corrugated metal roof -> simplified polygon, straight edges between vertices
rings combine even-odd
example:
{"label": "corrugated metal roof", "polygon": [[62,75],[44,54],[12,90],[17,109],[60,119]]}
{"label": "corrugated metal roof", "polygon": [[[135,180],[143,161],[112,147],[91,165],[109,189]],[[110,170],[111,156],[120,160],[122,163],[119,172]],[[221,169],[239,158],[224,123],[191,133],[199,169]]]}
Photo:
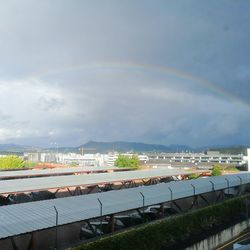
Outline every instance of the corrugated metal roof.
{"label": "corrugated metal roof", "polygon": [[214,186],[215,190],[226,189],[224,188],[237,186],[242,182],[243,184],[250,183],[250,173],[245,173],[241,174],[231,175],[184,181],[165,183],[150,186],[144,186],[116,191],[112,191],[87,195],[64,198],[13,205],[0,207],[0,239],[8,237],[48,228],[55,226],[56,215],[53,206],[56,206],[59,213],[59,218],[58,225],[62,225],[97,217],[100,215],[100,205],[97,199],[100,199],[103,205],[103,215],[108,215],[142,207],[142,197],[140,193],[141,191],[145,197],[145,205],[147,206],[169,201],[171,201],[171,189],[173,193],[173,199],[178,199],[192,196],[194,191],[193,186],[195,187],[196,194],[200,194],[212,191]]}
{"label": "corrugated metal roof", "polygon": [[36,170],[27,170],[7,171],[0,171],[0,179],[7,178],[15,177],[16,178],[20,177],[37,176],[41,176],[52,175],[61,174],[61,175],[65,174],[91,172],[105,171],[112,170],[119,170],[119,168],[115,167],[70,167],[66,168],[56,168],[52,169]]}
{"label": "corrugated metal roof", "polygon": [[27,179],[22,179],[4,180],[0,181],[0,194],[5,194],[25,192],[33,191],[38,190],[45,190],[57,188],[71,187],[80,186],[88,186],[105,183],[111,183],[120,181],[142,179],[153,178],[170,176],[183,175],[187,175],[192,173],[201,172],[196,170],[192,171],[176,170],[171,170],[162,168],[160,169],[141,170],[133,171],[117,172],[96,174],[80,175],[61,176],[51,177],[35,178]]}

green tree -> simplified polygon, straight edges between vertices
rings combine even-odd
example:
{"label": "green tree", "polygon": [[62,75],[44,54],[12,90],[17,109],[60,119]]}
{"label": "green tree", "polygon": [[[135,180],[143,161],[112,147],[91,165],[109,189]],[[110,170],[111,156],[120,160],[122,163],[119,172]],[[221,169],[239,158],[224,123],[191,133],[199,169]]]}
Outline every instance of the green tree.
{"label": "green tree", "polygon": [[194,173],[192,175],[191,173],[188,177],[188,179],[196,179],[201,175]]}
{"label": "green tree", "polygon": [[76,167],[80,165],[76,162],[71,162],[70,165],[70,167]]}
{"label": "green tree", "polygon": [[218,176],[222,175],[222,170],[223,170],[221,166],[217,165],[216,164],[213,168],[212,172],[212,176]]}
{"label": "green tree", "polygon": [[115,166],[122,168],[134,168],[134,169],[139,167],[139,159],[137,155],[134,155],[131,157],[124,155],[119,155],[116,161],[115,162]]}
{"label": "green tree", "polygon": [[0,169],[10,169],[23,168],[25,165],[25,163],[23,159],[18,156],[14,155],[8,155],[10,156],[2,157],[0,159]]}
{"label": "green tree", "polygon": [[24,167],[27,168],[33,168],[38,164],[36,162],[26,161],[24,163]]}
{"label": "green tree", "polygon": [[129,163],[129,157],[124,155],[119,155],[115,162],[115,166],[123,168],[128,167]]}
{"label": "green tree", "polygon": [[130,168],[138,168],[140,163],[139,159],[137,155],[133,155],[129,160],[131,161],[129,161],[130,165]]}

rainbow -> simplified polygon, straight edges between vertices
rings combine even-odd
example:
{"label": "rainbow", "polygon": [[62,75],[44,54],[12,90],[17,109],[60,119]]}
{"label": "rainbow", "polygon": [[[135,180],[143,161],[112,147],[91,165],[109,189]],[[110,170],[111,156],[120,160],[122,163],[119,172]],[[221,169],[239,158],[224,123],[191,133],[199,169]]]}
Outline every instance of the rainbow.
{"label": "rainbow", "polygon": [[39,73],[32,76],[31,78],[38,78],[54,74],[70,71],[87,71],[114,70],[131,71],[162,73],[166,74],[170,74],[174,76],[182,79],[191,81],[195,83],[204,88],[210,92],[220,96],[221,97],[246,107],[250,110],[250,103],[246,102],[236,95],[226,90],[207,80],[186,72],[181,71],[176,69],[160,65],[147,64],[131,62],[100,62],[98,63],[80,64],[63,66],[62,68]]}

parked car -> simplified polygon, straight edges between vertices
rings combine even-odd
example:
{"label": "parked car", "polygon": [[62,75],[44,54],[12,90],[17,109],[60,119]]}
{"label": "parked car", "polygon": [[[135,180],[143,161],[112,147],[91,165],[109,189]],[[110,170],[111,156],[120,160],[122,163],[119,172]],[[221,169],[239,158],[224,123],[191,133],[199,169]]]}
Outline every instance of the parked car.
{"label": "parked car", "polygon": [[154,206],[153,206],[146,208],[143,212],[143,209],[141,209],[141,213],[143,217],[144,215],[144,219],[149,220],[154,220],[160,217],[159,210],[158,206],[157,208]]}
{"label": "parked car", "polygon": [[[176,214],[178,212],[175,209],[167,205],[164,205],[163,208],[159,205],[153,205],[155,206],[150,206],[145,209],[144,211],[145,217],[153,220],[154,219],[160,218],[162,215],[162,211],[164,216],[168,216]],[[142,209],[141,212],[143,213]]]}
{"label": "parked car", "polygon": [[[107,233],[111,233],[111,225],[108,220],[109,220],[110,217],[106,217],[102,222],[101,224],[101,221],[91,221],[90,223],[86,223],[86,221],[82,226],[80,230],[80,238],[83,239],[88,239],[102,235]],[[119,219],[115,219],[114,226],[115,231],[118,230],[125,228],[125,226]]]}
{"label": "parked car", "polygon": [[33,201],[37,201],[44,200],[52,199],[56,198],[54,193],[47,191],[40,191],[36,192],[31,192],[30,195]]}
{"label": "parked car", "polygon": [[32,197],[28,194],[22,193],[18,193],[20,194],[11,194],[8,199],[8,201],[10,204],[14,204],[23,203],[30,202],[32,201]]}
{"label": "parked car", "polygon": [[[106,217],[104,221],[102,223],[102,231],[105,233],[111,233],[111,225],[109,221],[110,218],[108,217]],[[115,231],[123,229],[125,226],[123,222],[118,219],[115,218],[114,223],[114,229]],[[100,221],[96,221],[98,222],[93,222],[90,224],[99,225],[100,225]]]}
{"label": "parked car", "polygon": [[104,234],[100,229],[99,226],[92,224],[84,223],[81,228],[80,231],[80,238],[83,239],[90,239],[95,237],[100,236]]}
{"label": "parked car", "polygon": [[120,220],[124,225],[126,227],[133,226],[143,223],[143,219],[139,214],[133,213],[135,214],[121,215],[116,215],[115,218],[116,220]]}

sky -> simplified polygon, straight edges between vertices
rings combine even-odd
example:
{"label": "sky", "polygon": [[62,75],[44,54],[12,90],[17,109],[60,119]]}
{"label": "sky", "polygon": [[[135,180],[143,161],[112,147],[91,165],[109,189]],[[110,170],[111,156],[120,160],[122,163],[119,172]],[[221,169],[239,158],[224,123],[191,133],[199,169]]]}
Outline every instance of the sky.
{"label": "sky", "polygon": [[90,140],[103,141],[131,141],[160,144],[183,144],[195,147],[211,145],[250,145],[250,0],[180,0],[150,0],[110,0],[76,1],[58,0],[28,1],[11,0],[1,1],[0,16],[0,144],[10,143],[48,147],[52,143],[56,143],[60,146],[78,146]]}

